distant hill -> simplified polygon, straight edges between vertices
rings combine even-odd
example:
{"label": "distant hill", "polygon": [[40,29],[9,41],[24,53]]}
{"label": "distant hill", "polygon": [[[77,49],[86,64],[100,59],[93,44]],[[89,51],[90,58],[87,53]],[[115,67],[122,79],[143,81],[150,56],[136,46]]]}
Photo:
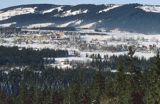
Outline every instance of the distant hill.
{"label": "distant hill", "polygon": [[116,29],[133,32],[146,33],[160,33],[160,6],[152,5],[131,4],[119,5],[116,4],[100,5],[84,4],[71,6],[73,5],[63,5],[41,4],[34,4],[32,5],[23,5],[11,7],[3,9],[0,10],[0,27],[25,27],[29,28],[60,27],[62,28],[67,27],[84,28],[97,29],[101,29],[109,31],[110,30]]}

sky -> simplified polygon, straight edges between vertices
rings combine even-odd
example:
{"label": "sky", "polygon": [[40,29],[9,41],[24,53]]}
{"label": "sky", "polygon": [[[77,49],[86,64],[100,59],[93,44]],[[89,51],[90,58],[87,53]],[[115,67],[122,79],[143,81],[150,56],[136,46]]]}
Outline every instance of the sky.
{"label": "sky", "polygon": [[41,3],[50,4],[56,4],[65,5],[69,5],[84,4],[119,4],[134,3],[149,4],[160,5],[160,0],[0,0],[0,7],[1,9],[4,8],[17,5],[26,4],[43,4]]}

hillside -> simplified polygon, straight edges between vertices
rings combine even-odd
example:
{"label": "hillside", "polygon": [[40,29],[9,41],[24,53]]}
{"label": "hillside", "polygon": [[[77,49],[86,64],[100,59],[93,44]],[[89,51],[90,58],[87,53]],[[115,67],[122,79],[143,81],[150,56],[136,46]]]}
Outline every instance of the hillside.
{"label": "hillside", "polygon": [[87,28],[109,30],[116,29],[128,31],[132,32],[147,33],[160,33],[160,6],[147,5],[135,4],[116,5],[118,4],[99,5],[85,4],[71,6],[73,5],[63,5],[41,4],[34,4],[32,5],[23,5],[6,8],[0,10],[0,26],[3,27],[13,26],[20,27],[34,28],[41,27],[70,27],[83,28]]}

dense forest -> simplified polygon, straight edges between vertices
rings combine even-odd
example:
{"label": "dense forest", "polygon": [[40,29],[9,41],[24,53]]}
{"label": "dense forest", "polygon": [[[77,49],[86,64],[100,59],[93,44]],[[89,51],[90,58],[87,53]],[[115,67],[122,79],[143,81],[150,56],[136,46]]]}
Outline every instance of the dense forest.
{"label": "dense forest", "polygon": [[[56,68],[46,67],[48,68],[40,67],[33,67],[33,63],[38,66],[43,66],[43,57],[54,57],[67,56],[67,52],[63,51],[58,51],[43,49],[45,50],[37,50],[37,51],[30,49],[19,49],[16,47],[10,48],[0,47],[0,61],[1,65],[0,76],[0,104],[160,104],[160,57],[158,52],[157,56],[153,58],[148,60],[135,58],[129,55],[127,56],[120,56],[118,57],[114,56],[108,59],[108,57],[103,58],[99,55],[97,56],[93,55],[93,62],[89,65],[90,67],[83,68],[80,66],[74,69],[68,69],[64,70]],[[17,65],[21,66],[25,65],[29,66],[22,70],[12,67],[12,71],[9,65]],[[112,72],[105,69],[109,67],[112,69],[117,69],[117,72]],[[7,72],[3,69],[5,65],[8,69]]]}
{"label": "dense forest", "polygon": [[0,46],[0,65],[22,65],[20,66],[25,65],[39,65],[44,63],[44,58],[48,58],[63,57],[67,57],[68,55],[68,51],[60,50],[52,50],[48,49],[38,50],[28,49],[15,47],[11,47],[5,48],[7,47]]}

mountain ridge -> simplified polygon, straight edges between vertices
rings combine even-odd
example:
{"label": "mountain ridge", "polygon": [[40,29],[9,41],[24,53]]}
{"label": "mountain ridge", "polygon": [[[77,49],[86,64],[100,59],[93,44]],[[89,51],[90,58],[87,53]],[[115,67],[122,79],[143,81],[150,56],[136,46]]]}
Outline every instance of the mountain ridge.
{"label": "mountain ridge", "polygon": [[39,27],[66,27],[85,28],[96,29],[111,30],[116,29],[134,32],[147,33],[160,33],[160,6],[158,5],[153,5],[131,4],[104,4],[100,5],[90,4],[68,5],[43,4],[31,4],[27,5],[21,5],[5,8],[0,10],[0,26],[3,27],[11,27],[9,26],[30,28]]}

